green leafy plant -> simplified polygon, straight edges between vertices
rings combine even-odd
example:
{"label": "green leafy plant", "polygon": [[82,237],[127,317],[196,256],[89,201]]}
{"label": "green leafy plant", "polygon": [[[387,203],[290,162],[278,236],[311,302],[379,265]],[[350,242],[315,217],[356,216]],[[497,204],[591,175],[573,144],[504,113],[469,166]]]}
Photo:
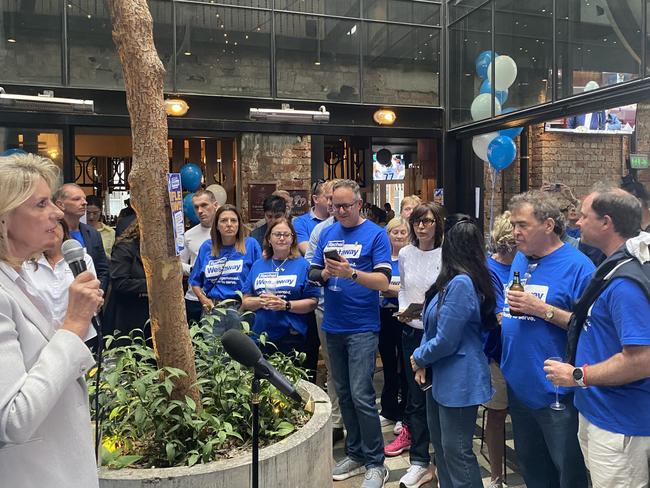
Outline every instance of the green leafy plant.
{"label": "green leafy plant", "polygon": [[[168,367],[160,369],[156,366],[154,351],[143,339],[140,331],[134,331],[128,336],[106,337],[105,370],[101,379],[99,400],[103,415],[102,464],[116,469],[128,466],[149,467],[189,466],[231,456],[236,451],[250,446],[252,413],[250,405],[252,372],[230,359],[223,349],[220,340],[212,335],[212,327],[209,320],[204,320],[201,325],[195,324],[190,329],[196,359],[197,383],[203,403],[198,406],[192,398],[171,399],[174,378],[185,375],[184,371]],[[266,381],[262,381],[260,397],[260,445],[268,444],[288,435],[309,418],[306,413],[293,407],[287,399]],[[270,362],[293,382],[307,377],[306,370],[295,364],[304,359],[304,354],[290,357],[277,353],[268,358]],[[92,398],[95,380],[89,382]],[[119,346],[111,347],[117,338]]]}

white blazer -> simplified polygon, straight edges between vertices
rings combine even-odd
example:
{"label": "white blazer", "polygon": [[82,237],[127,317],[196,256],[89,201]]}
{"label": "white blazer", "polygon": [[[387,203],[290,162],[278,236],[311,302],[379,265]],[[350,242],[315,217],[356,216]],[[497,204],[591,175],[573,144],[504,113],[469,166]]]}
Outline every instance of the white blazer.
{"label": "white blazer", "polygon": [[15,488],[98,488],[98,478],[92,436],[87,391],[84,375],[95,364],[90,351],[77,335],[67,330],[56,331],[46,317],[50,315],[46,310],[43,314],[17,284],[21,277],[5,263],[0,262],[0,485]]}

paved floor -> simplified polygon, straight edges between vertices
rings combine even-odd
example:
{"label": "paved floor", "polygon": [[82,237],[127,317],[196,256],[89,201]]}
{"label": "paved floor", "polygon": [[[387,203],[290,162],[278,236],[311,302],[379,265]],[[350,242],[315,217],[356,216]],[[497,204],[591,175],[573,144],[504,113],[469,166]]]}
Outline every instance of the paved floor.
{"label": "paved floor", "polygon": [[[506,422],[506,447],[507,487],[512,488],[526,487],[517,469],[512,438],[512,431],[509,416]],[[487,457],[487,448],[484,444],[482,451],[480,447],[481,443],[481,423],[484,410],[481,406],[477,418],[477,424],[474,441],[474,449],[480,464],[484,485],[488,486],[490,481],[489,464]],[[409,467],[408,451],[400,456],[385,459],[390,472],[390,477],[385,486],[389,488],[399,488],[399,480]],[[360,486],[363,480],[363,476],[357,476],[343,481],[333,482],[333,488],[356,488]],[[334,447],[334,459],[338,460],[344,457],[344,441],[339,441]],[[375,390],[380,394],[383,381],[380,363],[378,371],[375,375]],[[392,426],[388,426],[383,429],[385,444],[391,443],[395,436],[392,431]],[[422,486],[429,488],[433,485],[428,484]]]}

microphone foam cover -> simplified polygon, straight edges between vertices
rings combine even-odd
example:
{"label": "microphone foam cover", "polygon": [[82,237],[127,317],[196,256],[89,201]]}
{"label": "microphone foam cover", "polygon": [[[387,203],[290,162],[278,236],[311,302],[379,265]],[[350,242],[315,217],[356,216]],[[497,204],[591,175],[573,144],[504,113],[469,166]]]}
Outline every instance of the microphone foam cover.
{"label": "microphone foam cover", "polygon": [[225,350],[235,360],[245,366],[250,367],[254,367],[262,355],[260,350],[250,338],[240,331],[234,329],[230,329],[223,334],[221,340]]}
{"label": "microphone foam cover", "polygon": [[62,243],[61,249],[65,261],[69,263],[77,261],[84,261],[85,250],[77,240],[73,239],[68,239]]}

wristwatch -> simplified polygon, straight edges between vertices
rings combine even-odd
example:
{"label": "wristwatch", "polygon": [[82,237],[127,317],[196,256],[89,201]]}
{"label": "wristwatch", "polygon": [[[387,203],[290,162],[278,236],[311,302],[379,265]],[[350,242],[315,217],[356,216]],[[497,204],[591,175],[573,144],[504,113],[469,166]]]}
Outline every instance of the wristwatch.
{"label": "wristwatch", "polygon": [[286,311],[290,311],[292,307],[291,303],[288,299],[285,303],[285,309]]}
{"label": "wristwatch", "polygon": [[552,306],[544,312],[544,318],[546,321],[550,321],[552,320],[554,316],[555,308]]}
{"label": "wristwatch", "polygon": [[356,281],[358,277],[358,275],[357,271],[353,269],[352,271],[351,278],[354,281]]}
{"label": "wristwatch", "polygon": [[583,388],[587,388],[587,386],[584,381],[584,372],[583,368],[579,367],[573,369],[572,376],[577,385],[578,385]]}

